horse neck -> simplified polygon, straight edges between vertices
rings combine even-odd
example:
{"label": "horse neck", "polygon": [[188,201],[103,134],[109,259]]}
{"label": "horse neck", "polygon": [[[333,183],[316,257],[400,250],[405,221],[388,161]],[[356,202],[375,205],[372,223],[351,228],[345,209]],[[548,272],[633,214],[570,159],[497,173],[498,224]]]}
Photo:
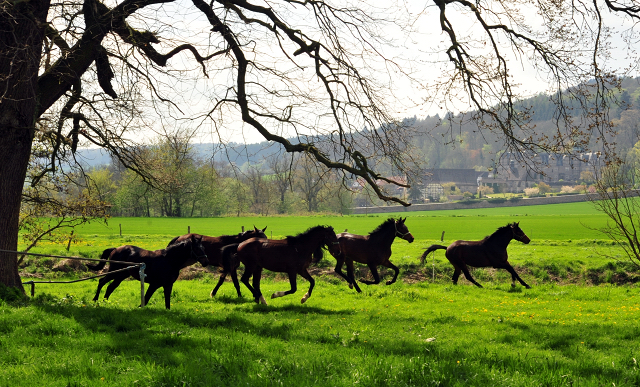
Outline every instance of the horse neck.
{"label": "horse neck", "polygon": [[304,250],[304,251],[308,250],[313,252],[319,247],[324,244],[324,232],[317,231],[311,234],[307,235],[302,238],[296,239],[295,247],[299,250]]}
{"label": "horse neck", "polygon": [[192,265],[196,262],[196,259],[192,257],[190,244],[184,243],[185,244],[175,245],[171,247],[173,248],[166,249],[166,253],[165,255],[169,260],[172,266],[180,267],[181,268]]}
{"label": "horse neck", "polygon": [[493,234],[489,237],[488,241],[497,244],[501,247],[506,248],[509,244],[513,237],[513,232],[509,229],[499,229]]}
{"label": "horse neck", "polygon": [[378,244],[385,247],[391,246],[396,236],[396,232],[395,223],[390,223],[382,228],[382,229],[375,232],[369,235],[369,241]]}

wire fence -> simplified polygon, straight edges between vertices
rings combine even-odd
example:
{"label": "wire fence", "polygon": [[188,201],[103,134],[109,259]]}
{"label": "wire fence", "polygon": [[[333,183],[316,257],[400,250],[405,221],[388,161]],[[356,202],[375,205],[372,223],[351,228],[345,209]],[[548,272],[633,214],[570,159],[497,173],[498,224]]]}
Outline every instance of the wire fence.
{"label": "wire fence", "polygon": [[141,306],[145,306],[144,290],[145,292],[144,281],[145,276],[144,271],[146,267],[145,263],[141,263],[122,261],[89,258],[70,256],[64,256],[45,254],[22,252],[0,249],[0,252],[45,257],[60,259],[66,259],[86,261],[99,261],[126,264],[131,266],[121,269],[115,270],[100,274],[80,279],[65,281],[36,281],[32,280],[21,283],[24,285],[30,285],[30,293],[33,298],[35,294],[35,284],[39,283],[42,284],[63,284],[74,283],[88,280],[103,277],[109,274],[130,270],[133,268],[138,267],[140,277],[141,289]]}

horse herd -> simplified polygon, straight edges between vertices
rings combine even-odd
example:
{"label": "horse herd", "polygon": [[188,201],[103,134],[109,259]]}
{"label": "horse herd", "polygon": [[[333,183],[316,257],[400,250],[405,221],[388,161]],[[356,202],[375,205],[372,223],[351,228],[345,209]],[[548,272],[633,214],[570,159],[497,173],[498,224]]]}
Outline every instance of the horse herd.
{"label": "horse herd", "polygon": [[[367,235],[358,235],[344,232],[337,235],[331,226],[315,226],[295,236],[289,236],[280,240],[268,239],[265,234],[266,227],[262,229],[255,228],[236,235],[225,235],[217,237],[205,236],[191,233],[174,238],[165,249],[152,251],[129,245],[104,250],[100,262],[96,265],[87,265],[91,270],[101,271],[109,261],[108,273],[100,279],[94,300],[98,300],[102,287],[110,282],[104,296],[106,300],[123,280],[131,276],[140,281],[139,271],[135,268],[119,271],[129,266],[126,262],[145,263],[145,280],[149,285],[145,295],[145,305],[157,289],[163,288],[166,308],[170,310],[170,296],[181,269],[199,262],[203,266],[212,265],[220,268],[221,277],[209,296],[214,297],[229,274],[240,298],[241,293],[236,271],[240,264],[244,264],[244,271],[240,279],[251,292],[256,303],[267,304],[260,290],[260,280],[263,269],[276,272],[288,273],[291,290],[274,292],[270,298],[280,297],[297,292],[297,274],[309,281],[311,287],[301,300],[303,304],[311,295],[315,282],[307,270],[309,266],[322,260],[324,248],[336,259],[335,272],[347,281],[349,287],[361,292],[354,275],[354,262],[367,264],[373,277],[372,281],[360,279],[365,284],[379,284],[378,265],[394,270],[393,276],[386,284],[394,284],[400,271],[390,260],[392,242],[398,237],[411,243],[415,240],[405,224],[406,218],[389,218]],[[512,238],[526,244],[531,241],[520,228],[518,223],[511,223],[497,229],[494,233],[480,241],[457,241],[448,246],[434,244],[427,248],[420,258],[422,263],[429,253],[439,249],[446,249],[445,256],[454,267],[453,283],[457,284],[459,275],[463,273],[465,278],[477,286],[482,287],[469,273],[468,266],[502,268],[512,274],[512,287],[517,279],[524,287],[531,288],[518,275],[508,262],[507,247]],[[343,273],[342,268],[346,263],[347,273]]]}

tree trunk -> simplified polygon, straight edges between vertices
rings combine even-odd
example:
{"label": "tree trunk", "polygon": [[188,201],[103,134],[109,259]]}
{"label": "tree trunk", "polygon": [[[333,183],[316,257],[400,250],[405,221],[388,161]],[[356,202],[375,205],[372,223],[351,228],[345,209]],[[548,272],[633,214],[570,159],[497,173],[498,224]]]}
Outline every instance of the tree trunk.
{"label": "tree trunk", "polygon": [[[0,215],[0,249],[16,251],[18,246],[18,228],[22,191],[34,136],[37,105],[37,89],[38,72],[42,49],[45,22],[49,6],[49,0],[32,0],[14,3],[10,1],[3,2],[0,6],[0,139]],[[18,271],[17,255],[12,253],[0,253],[0,282],[7,286],[20,288],[24,291]]]}

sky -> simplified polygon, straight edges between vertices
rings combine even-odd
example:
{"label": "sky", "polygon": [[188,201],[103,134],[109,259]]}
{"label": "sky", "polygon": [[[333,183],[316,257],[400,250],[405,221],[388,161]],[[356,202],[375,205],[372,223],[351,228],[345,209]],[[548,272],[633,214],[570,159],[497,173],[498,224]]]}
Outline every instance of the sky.
{"label": "sky", "polygon": [[[464,91],[457,89],[448,89],[440,81],[453,69],[445,54],[450,42],[440,26],[438,10],[433,2],[398,1],[395,8],[389,7],[390,2],[372,1],[352,1],[356,6],[365,8],[369,17],[398,21],[370,25],[368,41],[377,41],[369,47],[349,36],[354,30],[342,30],[343,45],[349,52],[351,61],[379,87],[381,98],[396,118],[432,116],[438,114],[442,117],[448,111],[459,112],[472,109]],[[186,52],[171,59],[166,74],[158,74],[158,90],[172,97],[175,104],[159,104],[144,106],[150,113],[135,122],[141,128],[132,134],[146,143],[161,133],[180,131],[184,133],[197,128],[193,141],[201,143],[222,142],[253,143],[265,140],[254,128],[243,123],[237,110],[230,106],[207,116],[213,105],[226,95],[234,92],[234,76],[228,55],[210,61],[206,76],[190,54]],[[256,100],[283,116],[291,110],[300,124],[295,127],[282,125],[276,120],[261,119],[269,129],[286,137],[314,129],[329,132],[334,124],[327,115],[326,104],[321,103],[323,89],[313,74],[312,64],[302,56],[292,57],[294,62],[283,56],[271,34],[257,28],[251,31],[235,29],[247,45],[256,48],[255,60],[270,65],[283,76],[293,75],[298,79],[290,84],[281,82],[266,71],[254,71],[249,74],[255,92],[265,87],[282,92],[278,99],[266,92],[256,95]],[[197,46],[202,53],[211,53],[222,47],[219,35],[210,32],[211,26],[189,1],[182,0],[145,10],[128,21],[137,28],[150,30],[157,33],[162,43],[156,48],[165,53],[176,43],[189,42]],[[511,80],[523,98],[548,92],[556,85],[549,82],[549,72],[527,60],[532,52],[514,50],[508,46],[508,41],[498,39],[497,44],[502,48],[512,76]],[[448,14],[457,34],[468,50],[481,56],[487,53],[487,40],[470,12],[451,4]],[[313,22],[313,16],[298,6],[292,11],[288,8],[279,8],[277,13],[297,27],[315,37],[321,36]],[[629,57],[623,49],[625,45],[621,35],[615,35],[606,48],[611,52],[610,68],[623,69],[637,62],[636,57]],[[519,4],[525,23],[534,31],[540,32],[544,21],[525,5]],[[621,31],[632,25],[628,19],[604,12],[605,22]],[[488,20],[510,22],[498,13],[504,10],[495,5],[490,13],[482,14]],[[361,128],[365,125],[347,112],[354,128]],[[290,89],[306,97],[297,99],[284,95]],[[575,60],[583,60],[588,67],[589,55]],[[637,43],[637,37],[631,35],[632,46]],[[142,95],[152,95],[151,91],[142,89]],[[485,94],[487,104],[496,103]],[[377,53],[391,60],[382,62]],[[348,7],[349,1],[340,1],[341,6]],[[633,69],[628,75],[637,76],[637,69]],[[480,63],[475,70],[480,72],[484,69]],[[514,26],[517,19],[507,25]]]}

